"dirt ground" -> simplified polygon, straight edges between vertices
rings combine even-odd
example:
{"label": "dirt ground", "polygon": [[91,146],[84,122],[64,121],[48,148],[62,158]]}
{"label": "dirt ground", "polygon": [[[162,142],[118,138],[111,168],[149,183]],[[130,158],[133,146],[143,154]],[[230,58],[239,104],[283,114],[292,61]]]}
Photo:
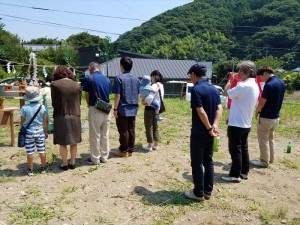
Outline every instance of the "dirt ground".
{"label": "dirt ground", "polygon": [[[28,177],[25,172],[26,166],[26,157],[23,149],[0,144],[0,224],[59,224],[63,225],[90,224],[227,224],[300,224],[300,142],[299,138],[290,139],[282,136],[276,136],[276,153],[275,162],[268,169],[263,169],[252,167],[248,179],[238,183],[226,183],[221,180],[221,176],[228,173],[231,161],[227,146],[226,131],[222,129],[220,151],[214,155],[215,167],[215,184],[212,198],[208,201],[198,203],[185,199],[182,192],[192,188],[189,148],[190,121],[178,120],[173,128],[167,127],[174,121],[173,114],[165,114],[165,120],[160,123],[163,138],[168,136],[170,129],[175,129],[172,134],[172,138],[163,140],[159,150],[146,152],[141,149],[141,145],[145,143],[142,114],[137,118],[137,148],[132,157],[124,158],[117,158],[111,155],[107,163],[96,166],[87,165],[85,161],[89,156],[88,137],[88,130],[83,130],[83,142],[79,144],[76,166],[76,170],[61,171],[58,167],[60,163],[58,152],[58,146],[53,146],[51,134],[47,142],[47,160],[50,164],[48,174],[37,173],[32,177]],[[250,159],[258,159],[259,154],[255,131],[254,127],[249,138]],[[111,151],[116,151],[118,146],[118,136],[114,119],[111,121]],[[285,153],[287,144],[290,140],[293,146],[291,154]],[[39,168],[40,161],[36,154],[35,163],[35,170]]]}

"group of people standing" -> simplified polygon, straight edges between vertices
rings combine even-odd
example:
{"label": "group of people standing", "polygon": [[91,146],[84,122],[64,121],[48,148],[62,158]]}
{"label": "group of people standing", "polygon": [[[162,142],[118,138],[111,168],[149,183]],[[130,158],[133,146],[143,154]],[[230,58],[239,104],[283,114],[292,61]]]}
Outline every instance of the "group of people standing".
{"label": "group of people standing", "polygon": [[[260,151],[260,159],[251,161],[253,165],[261,167],[268,167],[269,163],[273,163],[275,150],[274,139],[274,131],[279,122],[279,112],[281,108],[285,91],[285,85],[274,73],[273,69],[268,66],[264,66],[257,70],[255,64],[251,61],[243,61],[238,64],[238,75],[240,82],[234,87],[230,89],[232,80],[228,79],[228,83],[225,87],[225,94],[232,100],[229,113],[227,133],[228,139],[228,147],[232,162],[229,174],[220,178],[227,182],[241,182],[241,179],[248,179],[248,176],[250,164],[248,146],[248,137],[251,127],[253,114],[255,109],[255,118],[257,118],[257,135]],[[216,88],[210,84],[205,76],[206,72],[205,66],[200,64],[195,64],[190,69],[188,73],[194,86],[191,92],[192,124],[190,143],[191,165],[194,185],[194,189],[184,193],[186,197],[194,200],[201,201],[210,199],[212,193],[214,176],[213,155],[213,138],[219,135],[219,130],[218,126],[222,113],[222,106]],[[259,87],[255,80],[258,76],[265,84],[260,97]]]}
{"label": "group of people standing", "polygon": [[[239,82],[233,88],[231,83],[234,79],[229,79],[224,92],[231,100],[227,129],[228,147],[232,162],[229,174],[220,178],[227,182],[241,182],[241,179],[248,179],[250,164],[248,146],[248,136],[251,128],[253,113],[257,121],[257,135],[260,151],[260,159],[251,161],[254,166],[267,167],[274,162],[275,147],[274,140],[274,131],[279,122],[279,112],[281,108],[285,91],[285,85],[274,73],[273,69],[268,66],[264,66],[257,70],[255,64],[251,61],[242,61],[237,65]],[[88,110],[90,157],[86,163],[95,165],[107,162],[110,153],[109,138],[109,133],[111,114],[115,117],[119,136],[119,146],[114,155],[120,157],[129,157],[133,155],[135,148],[135,127],[140,98],[141,82],[137,77],[130,72],[133,65],[132,59],[128,57],[121,57],[120,62],[120,68],[121,74],[116,77],[113,85],[112,92],[115,96],[113,104],[113,113],[105,113],[95,108],[95,104],[98,98],[108,103],[111,90],[111,84],[109,79],[103,75],[99,64],[94,62],[89,64],[90,75],[85,77],[83,89]],[[218,90],[211,84],[206,76],[207,68],[200,63],[196,63],[189,69],[188,74],[194,86],[191,91],[192,124],[190,139],[190,154],[194,189],[184,193],[186,197],[194,200],[201,201],[210,199],[213,189],[214,177],[213,146],[214,138],[220,135],[219,124],[223,110]],[[60,66],[53,72],[53,81],[50,85],[54,119],[53,142],[59,145],[62,162],[60,166],[61,170],[75,169],[77,149],[77,144],[81,142],[81,113],[80,109],[81,99],[81,86],[74,79],[73,73],[64,66]],[[48,115],[44,106],[40,106],[40,95],[38,87],[28,86],[24,98],[29,103],[21,108],[21,126],[27,127],[33,115],[37,114],[33,123],[28,128],[28,132],[26,136],[26,148],[28,165],[27,174],[33,175],[33,161],[34,147],[36,146],[41,159],[41,172],[45,173],[47,169],[45,151],[45,139],[48,135],[47,128]],[[160,121],[158,114],[159,108],[155,107],[163,99],[164,89],[162,84],[163,76],[157,69],[150,74],[151,84],[151,90],[156,93],[152,99],[158,102],[152,104],[143,98],[141,102],[145,105],[144,116],[147,144],[143,149],[149,151],[159,149],[159,136],[158,121]],[[255,80],[258,76],[265,84],[261,94],[258,85]],[[68,163],[68,145],[70,145],[71,158]]]}
{"label": "group of people standing", "polygon": [[[53,80],[50,85],[52,106],[53,106],[53,115],[49,115],[44,105],[37,111],[40,105],[41,96],[39,87],[31,86],[27,86],[24,98],[29,104],[24,105],[20,111],[21,119],[21,127],[27,127],[26,141],[27,163],[27,175],[33,175],[33,157],[35,146],[41,158],[41,172],[45,173],[47,170],[45,150],[45,140],[48,135],[48,117],[53,117],[53,143],[59,145],[59,149],[62,162],[59,168],[63,170],[76,169],[77,144],[81,142],[81,93],[85,91],[85,98],[88,109],[90,157],[87,161],[88,164],[95,165],[107,162],[110,153],[109,138],[109,131],[111,118],[111,114],[115,117],[117,127],[119,134],[119,144],[118,151],[113,153],[115,156],[124,157],[132,156],[135,149],[135,130],[136,118],[139,106],[141,81],[134,75],[130,73],[133,65],[132,59],[128,57],[122,57],[120,60],[120,68],[121,74],[116,77],[113,85],[112,92],[115,96],[112,113],[107,113],[99,110],[94,106],[98,98],[107,103],[110,102],[109,95],[111,92],[111,84],[109,79],[103,75],[99,64],[94,62],[89,63],[89,76],[85,76],[82,89],[80,84],[74,81],[75,76],[66,66],[60,66],[55,69],[53,73]],[[148,145],[142,148],[149,151],[158,149],[159,137],[157,110],[164,95],[164,91],[162,83],[164,77],[157,69],[151,73],[150,77],[152,84],[149,90],[153,93],[152,97],[152,101],[156,101],[156,107],[151,106],[151,102],[143,100],[141,102],[145,107],[144,120]],[[35,123],[29,123],[36,111],[39,115],[33,118]],[[68,146],[70,146],[70,158],[68,161]]]}

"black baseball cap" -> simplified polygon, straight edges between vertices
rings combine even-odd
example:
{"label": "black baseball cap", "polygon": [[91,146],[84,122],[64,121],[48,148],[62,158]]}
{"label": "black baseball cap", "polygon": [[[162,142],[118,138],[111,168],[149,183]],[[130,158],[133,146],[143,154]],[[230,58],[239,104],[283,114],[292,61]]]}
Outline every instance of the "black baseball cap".
{"label": "black baseball cap", "polygon": [[205,65],[200,63],[195,63],[197,64],[192,65],[187,74],[191,74],[193,72],[198,75],[202,74],[206,75],[207,69]]}

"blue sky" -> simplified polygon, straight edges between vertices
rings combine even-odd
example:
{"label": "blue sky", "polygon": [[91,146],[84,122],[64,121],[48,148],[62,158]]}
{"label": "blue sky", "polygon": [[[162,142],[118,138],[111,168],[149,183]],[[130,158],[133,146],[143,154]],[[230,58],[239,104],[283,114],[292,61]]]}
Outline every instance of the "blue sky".
{"label": "blue sky", "polygon": [[27,41],[33,39],[42,37],[62,39],[66,39],[71,35],[86,31],[91,34],[97,35],[103,38],[108,35],[113,41],[117,39],[118,35],[130,30],[140,25],[151,18],[163,12],[191,2],[194,0],[8,0],[0,0],[0,14],[1,22],[5,24],[4,29],[19,36],[22,40]]}

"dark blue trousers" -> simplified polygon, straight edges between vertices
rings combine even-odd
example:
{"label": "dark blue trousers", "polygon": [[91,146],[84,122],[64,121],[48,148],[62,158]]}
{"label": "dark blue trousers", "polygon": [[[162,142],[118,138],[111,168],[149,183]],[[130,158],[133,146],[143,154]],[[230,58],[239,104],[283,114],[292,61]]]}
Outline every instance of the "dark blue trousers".
{"label": "dark blue trousers", "polygon": [[205,194],[207,195],[211,195],[213,188],[214,171],[213,156],[213,152],[212,148],[213,144],[213,138],[208,134],[201,134],[191,133],[190,142],[190,150],[191,162],[192,172],[194,187],[193,191],[196,196],[201,197]]}

